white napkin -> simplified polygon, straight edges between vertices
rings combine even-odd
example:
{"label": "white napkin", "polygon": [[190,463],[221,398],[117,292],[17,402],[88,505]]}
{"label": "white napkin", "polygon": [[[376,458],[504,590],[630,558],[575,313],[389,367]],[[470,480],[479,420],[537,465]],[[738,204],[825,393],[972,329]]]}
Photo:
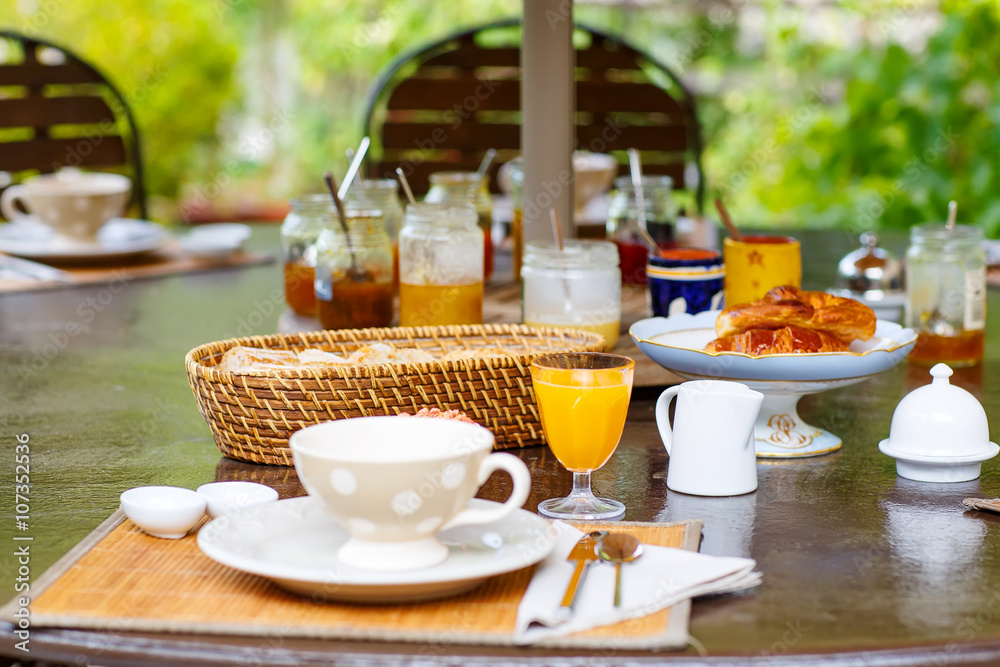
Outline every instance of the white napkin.
{"label": "white napkin", "polygon": [[644,545],[644,554],[634,562],[623,564],[622,606],[614,608],[615,569],[613,565],[596,560],[590,566],[578,595],[572,615],[567,616],[559,607],[576,564],[566,558],[584,533],[567,524],[557,521],[557,546],[551,555],[540,563],[519,605],[514,640],[518,644],[530,644],[556,637],[653,613],[686,599],[702,595],[734,591],[758,585],[762,576],[753,570],[757,563],[753,559],[709,556],[681,549]]}

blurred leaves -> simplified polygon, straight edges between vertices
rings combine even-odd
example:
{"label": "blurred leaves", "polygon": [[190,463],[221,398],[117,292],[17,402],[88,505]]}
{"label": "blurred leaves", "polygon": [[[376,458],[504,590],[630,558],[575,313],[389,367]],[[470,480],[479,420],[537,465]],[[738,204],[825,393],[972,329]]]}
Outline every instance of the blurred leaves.
{"label": "blurred leaves", "polygon": [[[995,0],[884,0],[797,4],[781,0],[712,0],[705,2],[611,4],[578,2],[574,19],[626,39],[674,69],[697,94],[705,144],[704,168],[710,196],[721,195],[739,222],[748,227],[781,226],[840,227],[854,231],[943,219],[949,199],[958,199],[961,221],[982,224],[989,236],[1000,236],[1000,39],[1000,10]],[[171,197],[215,186],[222,198],[285,198],[319,187],[317,174],[347,167],[343,152],[360,140],[365,93],[378,71],[398,54],[459,29],[521,12],[522,0],[411,3],[395,0],[97,0],[87,2],[17,0],[15,7],[0,6],[0,22],[64,44],[88,58],[115,81],[132,103],[144,135],[151,192]]]}

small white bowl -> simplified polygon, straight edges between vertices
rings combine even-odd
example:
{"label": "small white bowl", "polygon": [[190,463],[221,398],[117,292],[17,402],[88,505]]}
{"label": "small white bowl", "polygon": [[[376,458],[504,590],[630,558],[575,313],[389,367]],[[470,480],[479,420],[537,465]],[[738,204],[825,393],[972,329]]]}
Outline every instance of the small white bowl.
{"label": "small white bowl", "polygon": [[120,495],[121,508],[130,520],[151,535],[162,538],[175,539],[184,537],[204,516],[206,508],[206,500],[203,496],[189,489],[167,486],[147,486],[130,489]]}
{"label": "small white bowl", "polygon": [[208,483],[198,487],[197,492],[203,496],[207,502],[207,509],[210,517],[217,518],[224,515],[237,513],[245,507],[263,503],[276,501],[279,496],[278,492],[269,486],[257,483],[242,481],[227,481],[221,482]]}

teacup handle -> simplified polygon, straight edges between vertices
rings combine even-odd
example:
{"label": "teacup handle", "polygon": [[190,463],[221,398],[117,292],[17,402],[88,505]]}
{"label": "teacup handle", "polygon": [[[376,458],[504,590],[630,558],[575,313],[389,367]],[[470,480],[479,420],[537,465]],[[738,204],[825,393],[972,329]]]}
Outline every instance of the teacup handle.
{"label": "teacup handle", "polygon": [[675,385],[663,391],[657,400],[655,408],[655,418],[660,435],[668,455],[672,454],[671,450],[673,435],[673,431],[670,424],[669,415],[669,407],[670,403],[680,390],[680,385]]}
{"label": "teacup handle", "polygon": [[462,511],[441,527],[444,529],[464,525],[490,523],[501,519],[523,506],[527,499],[530,490],[531,480],[529,470],[522,460],[515,456],[507,453],[493,453],[483,459],[479,467],[477,484],[481,486],[496,470],[504,470],[511,475],[513,488],[509,498],[500,506],[487,509],[468,508]]}
{"label": "teacup handle", "polygon": [[21,201],[23,205],[25,201],[23,197],[24,187],[20,185],[13,185],[4,190],[0,196],[0,211],[6,219],[10,221],[21,220],[29,218],[30,216],[18,210],[13,204],[17,201]]}

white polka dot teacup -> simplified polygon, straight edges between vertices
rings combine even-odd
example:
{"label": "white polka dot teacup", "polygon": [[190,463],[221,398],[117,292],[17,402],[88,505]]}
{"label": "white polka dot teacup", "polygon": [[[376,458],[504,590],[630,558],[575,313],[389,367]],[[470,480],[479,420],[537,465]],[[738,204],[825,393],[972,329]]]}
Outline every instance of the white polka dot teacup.
{"label": "white polka dot teacup", "polygon": [[[111,219],[122,215],[128,202],[131,189],[131,179],[118,174],[82,172],[74,169],[65,169],[53,174],[40,175],[28,179],[22,184],[9,187],[0,195],[0,210],[9,221],[26,221],[33,218],[51,228],[56,234],[76,241],[93,242],[99,229]],[[15,206],[15,202],[20,202],[30,215],[26,215]]]}
{"label": "white polka dot teacup", "polygon": [[[492,453],[494,435],[482,426],[457,421],[417,417],[380,416],[342,419],[305,428],[291,435],[290,444],[298,477],[309,494],[322,499],[328,512],[352,535],[336,554],[340,563],[365,570],[398,571],[429,567],[445,561],[449,550],[434,536],[443,529],[469,524],[485,524],[499,520],[524,505],[530,489],[530,475],[524,463],[512,454]],[[469,502],[489,476],[498,469],[509,473],[513,481],[511,495],[505,503],[485,508],[468,508]]]}

